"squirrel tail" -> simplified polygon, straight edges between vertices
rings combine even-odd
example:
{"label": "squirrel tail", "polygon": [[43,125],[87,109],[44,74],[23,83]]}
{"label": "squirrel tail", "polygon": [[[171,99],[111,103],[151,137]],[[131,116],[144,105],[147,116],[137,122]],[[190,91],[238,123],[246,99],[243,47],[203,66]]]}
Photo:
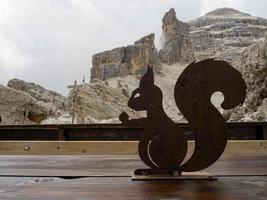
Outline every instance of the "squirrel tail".
{"label": "squirrel tail", "polygon": [[224,119],[220,113],[211,102],[210,99],[213,93],[218,91],[222,92],[224,96],[224,100],[221,105],[223,109],[231,109],[238,105],[243,104],[246,94],[246,86],[241,74],[229,64],[227,62],[213,59],[208,59],[191,63],[182,73],[176,82],[174,94],[176,104],[181,112],[188,121],[194,133],[195,141],[195,148],[193,154],[190,159],[181,166],[181,170],[189,172],[201,170],[211,165],[220,157],[224,150],[227,143],[227,129]]}

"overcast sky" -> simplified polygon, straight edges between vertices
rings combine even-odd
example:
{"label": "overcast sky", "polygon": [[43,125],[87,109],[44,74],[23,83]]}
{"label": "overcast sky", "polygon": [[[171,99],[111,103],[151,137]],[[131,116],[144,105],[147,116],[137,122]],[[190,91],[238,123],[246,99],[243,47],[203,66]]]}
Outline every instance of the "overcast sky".
{"label": "overcast sky", "polygon": [[0,84],[6,84],[9,79],[17,78],[37,83],[47,88],[67,94],[67,85],[72,84],[76,78],[79,84],[82,80],[84,74],[88,82],[89,80],[92,54],[105,50],[125,45],[129,45],[141,37],[153,32],[156,34],[156,43],[158,43],[161,33],[161,20],[163,15],[171,8],[175,8],[177,16],[180,20],[187,21],[195,18],[217,8],[224,7],[231,7],[253,15],[267,18],[267,0],[220,0],[0,0]]}

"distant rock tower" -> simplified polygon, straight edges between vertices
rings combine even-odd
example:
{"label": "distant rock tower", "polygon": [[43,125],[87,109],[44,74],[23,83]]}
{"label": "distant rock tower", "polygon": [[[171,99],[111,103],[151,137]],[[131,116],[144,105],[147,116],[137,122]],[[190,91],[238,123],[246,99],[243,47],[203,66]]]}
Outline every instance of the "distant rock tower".
{"label": "distant rock tower", "polygon": [[159,64],[155,47],[154,42],[154,33],[152,33],[146,36],[145,36],[138,40],[132,45],[124,47],[120,47],[107,51],[102,52],[95,54],[92,58],[91,79],[90,81],[92,82],[96,80],[107,80],[113,78],[119,77],[123,77],[128,75],[132,75],[139,78],[146,69],[148,64],[155,66],[158,66]]}
{"label": "distant rock tower", "polygon": [[159,52],[159,57],[162,62],[168,64],[172,64],[177,62],[184,63],[188,63],[194,61],[194,57],[191,40],[190,37],[190,29],[189,25],[177,19],[175,10],[172,7],[164,16],[162,20],[162,37],[161,39],[163,47]]}

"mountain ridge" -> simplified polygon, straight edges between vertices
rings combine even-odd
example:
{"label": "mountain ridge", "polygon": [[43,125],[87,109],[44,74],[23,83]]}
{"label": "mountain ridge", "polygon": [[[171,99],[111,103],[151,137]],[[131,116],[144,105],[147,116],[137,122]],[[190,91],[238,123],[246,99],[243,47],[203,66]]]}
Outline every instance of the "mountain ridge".
{"label": "mountain ridge", "polygon": [[219,8],[208,13],[202,16],[188,22],[190,26],[190,34],[193,46],[193,51],[196,59],[200,60],[212,57],[223,59],[232,63],[239,59],[243,50],[254,43],[259,41],[264,38],[264,33],[267,32],[267,19],[262,18],[253,16],[249,14],[233,9],[229,8]]}
{"label": "mountain ridge", "polygon": [[[150,34],[138,40],[133,44],[98,53],[93,56],[93,73],[92,82],[75,85],[69,95],[68,100],[50,91],[46,91],[46,99],[39,95],[44,89],[30,83],[31,90],[24,91],[24,86],[28,84],[13,80],[15,90],[8,87],[0,87],[2,91],[12,92],[11,98],[3,98],[10,108],[16,106],[21,112],[14,112],[14,116],[2,116],[2,120],[9,117],[9,123],[17,123],[19,118],[27,116],[28,111],[24,112],[26,104],[33,122],[22,119],[19,123],[71,123],[71,114],[75,119],[75,123],[107,123],[119,122],[118,116],[123,111],[127,111],[132,118],[143,117],[145,113],[133,112],[127,106],[127,101],[133,90],[138,86],[140,76],[149,64],[155,64],[160,73],[155,73],[155,82],[163,91],[163,104],[166,112],[175,122],[184,122],[185,118],[179,112],[175,104],[173,96],[174,86],[179,75],[192,59],[200,60],[212,57],[228,61],[243,74],[248,86],[248,95],[247,99],[242,107],[223,113],[226,119],[233,121],[256,121],[267,120],[267,102],[266,79],[267,63],[267,35],[263,37],[267,30],[267,20],[230,8],[219,8],[208,13],[187,23],[180,21],[176,16],[175,9],[170,9],[164,16],[162,30],[165,41],[164,50],[161,54],[161,59],[158,53],[163,49],[157,51],[154,44],[154,33]],[[220,95],[213,95],[211,100],[222,113],[219,102],[223,99]],[[13,96],[21,96],[22,106],[12,102],[8,104],[8,100],[14,100]],[[5,102],[0,103],[0,109],[7,113],[5,107]],[[68,108],[57,106],[63,104],[68,104]],[[159,59],[161,63],[157,66]]]}

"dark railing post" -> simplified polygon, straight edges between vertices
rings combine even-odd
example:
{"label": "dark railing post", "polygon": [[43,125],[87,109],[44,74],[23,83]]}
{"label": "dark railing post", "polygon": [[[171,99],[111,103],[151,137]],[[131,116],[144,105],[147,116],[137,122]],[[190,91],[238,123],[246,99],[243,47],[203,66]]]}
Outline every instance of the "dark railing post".
{"label": "dark railing post", "polygon": [[66,140],[65,135],[64,127],[60,126],[58,127],[59,141],[65,141]]}
{"label": "dark railing post", "polygon": [[264,138],[264,126],[262,125],[257,125],[255,126],[256,132],[256,136],[257,140],[263,140]]}
{"label": "dark railing post", "polygon": [[263,125],[263,139],[266,140],[267,140],[267,125]]}

